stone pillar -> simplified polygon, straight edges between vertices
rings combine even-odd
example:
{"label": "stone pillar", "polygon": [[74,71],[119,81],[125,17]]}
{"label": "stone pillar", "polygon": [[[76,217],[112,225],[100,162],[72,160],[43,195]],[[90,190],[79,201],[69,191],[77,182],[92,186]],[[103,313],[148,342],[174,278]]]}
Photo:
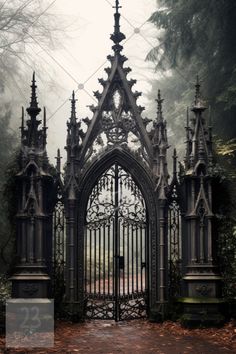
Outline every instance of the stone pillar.
{"label": "stone pillar", "polygon": [[217,234],[213,231],[212,224],[214,220],[212,201],[212,194],[213,192],[211,187],[213,178],[212,173],[212,151],[211,132],[203,115],[206,108],[200,94],[200,85],[197,79],[195,100],[192,108],[193,116],[191,120],[191,126],[187,126],[188,133],[188,137],[185,161],[185,168],[182,175],[182,186],[184,197],[183,203],[185,211],[183,217],[183,227],[182,244],[184,264],[184,269],[183,284],[184,282],[183,297],[179,300],[183,303],[184,321],[187,325],[211,324],[218,324],[224,320],[221,310],[223,300],[221,297],[221,277],[218,267],[216,254],[212,254],[212,243],[217,244]]}
{"label": "stone pillar", "polygon": [[49,297],[49,283],[50,277],[48,273],[48,268],[46,264],[46,249],[51,245],[52,229],[49,234],[47,227],[51,213],[50,208],[53,190],[53,179],[48,171],[49,167],[46,150],[46,121],[44,118],[44,125],[40,128],[41,120],[37,120],[37,116],[41,110],[38,106],[36,92],[35,76],[33,74],[31,100],[30,105],[27,111],[29,118],[24,127],[24,111],[22,111],[21,142],[21,150],[19,158],[19,171],[16,176],[17,192],[17,201],[18,211],[16,216],[17,222],[17,235],[16,233],[18,262],[11,279],[12,283],[12,298],[45,298]]}

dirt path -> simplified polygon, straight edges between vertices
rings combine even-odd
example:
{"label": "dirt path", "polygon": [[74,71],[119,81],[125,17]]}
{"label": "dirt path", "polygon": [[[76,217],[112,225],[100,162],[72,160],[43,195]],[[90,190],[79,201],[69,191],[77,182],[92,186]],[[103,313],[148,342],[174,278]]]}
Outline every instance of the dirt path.
{"label": "dirt path", "polygon": [[[178,325],[172,323],[158,324],[153,324],[146,321],[142,321],[122,322],[116,323],[112,321],[93,321],[82,324],[75,324],[59,322],[56,326],[55,335],[55,344],[54,348],[37,350],[37,349],[28,350],[4,349],[2,338],[0,345],[0,353],[6,353],[10,354],[21,353],[31,353],[40,354],[49,353],[68,354],[73,353],[110,354],[122,353],[129,354],[147,354],[151,353],[164,354],[231,354],[236,353],[236,348],[234,334],[236,331],[232,326],[224,329],[198,330],[184,330]],[[233,334],[227,338],[223,339],[230,330]]]}

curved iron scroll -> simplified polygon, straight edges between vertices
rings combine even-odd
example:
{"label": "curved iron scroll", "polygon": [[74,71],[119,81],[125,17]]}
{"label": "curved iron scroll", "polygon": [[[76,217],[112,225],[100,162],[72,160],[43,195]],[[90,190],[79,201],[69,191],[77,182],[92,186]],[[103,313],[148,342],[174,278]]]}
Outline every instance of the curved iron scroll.
{"label": "curved iron scroll", "polygon": [[[98,228],[105,225],[109,225],[112,219],[115,215],[116,209],[118,212],[118,217],[123,219],[124,225],[145,226],[146,222],[146,209],[144,200],[142,194],[130,175],[119,166],[117,168],[117,175],[116,177],[115,166],[113,166],[103,175],[91,193],[87,209],[87,219],[86,217],[87,227],[90,229]],[[118,179],[119,188],[119,197],[118,204],[116,205],[115,195],[118,191],[115,188],[116,179]]]}
{"label": "curved iron scroll", "polygon": [[180,295],[181,275],[181,260],[182,256],[181,239],[181,212],[179,202],[178,190],[176,185],[173,185],[169,200],[168,211],[168,239],[169,245],[168,249],[169,269],[169,293],[170,297],[174,298]]}
{"label": "curved iron scroll", "polygon": [[53,217],[53,290],[53,294],[56,302],[61,302],[64,295],[65,289],[65,280],[64,282],[65,274],[66,247],[65,228],[65,215],[64,204],[62,196],[59,191],[57,197],[57,202],[54,208]]}
{"label": "curved iron scroll", "polygon": [[132,318],[143,317],[146,312],[145,300],[147,291],[146,287],[147,267],[146,263],[147,255],[147,249],[146,245],[147,239],[147,217],[145,201],[140,190],[130,175],[119,164],[115,164],[105,172],[97,182],[92,191],[87,206],[86,221],[85,244],[85,289],[87,301],[87,308],[86,313],[88,318],[103,318],[110,319],[111,317],[117,320]]}

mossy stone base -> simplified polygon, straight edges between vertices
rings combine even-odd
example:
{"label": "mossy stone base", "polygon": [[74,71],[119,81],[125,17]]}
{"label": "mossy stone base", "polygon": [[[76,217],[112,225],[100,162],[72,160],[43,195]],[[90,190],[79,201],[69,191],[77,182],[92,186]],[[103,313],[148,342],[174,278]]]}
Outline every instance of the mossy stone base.
{"label": "mossy stone base", "polygon": [[181,324],[185,327],[191,328],[198,327],[207,327],[211,326],[218,327],[222,326],[226,320],[223,309],[224,305],[224,300],[215,298],[204,298],[182,298],[178,299],[178,303],[182,304],[182,311],[183,315],[180,318]]}

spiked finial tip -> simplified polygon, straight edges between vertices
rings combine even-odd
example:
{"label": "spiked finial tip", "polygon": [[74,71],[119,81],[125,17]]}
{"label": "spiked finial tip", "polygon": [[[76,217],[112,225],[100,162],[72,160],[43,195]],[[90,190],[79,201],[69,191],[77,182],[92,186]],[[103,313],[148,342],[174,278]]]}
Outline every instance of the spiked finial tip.
{"label": "spiked finial tip", "polygon": [[173,153],[173,175],[175,179],[177,175],[177,157],[178,159],[177,154],[176,148],[174,148]]}
{"label": "spiked finial tip", "polygon": [[162,111],[162,104],[164,100],[161,97],[161,93],[159,89],[158,88],[158,93],[156,101],[157,103],[157,119],[158,121],[162,121],[163,120]]}
{"label": "spiked finial tip", "polygon": [[34,118],[39,114],[41,110],[38,106],[36,91],[37,88],[36,83],[35,76],[35,72],[33,72],[31,88],[31,99],[29,108],[27,108],[27,111],[31,118]]}
{"label": "spiked finial tip", "polygon": [[119,8],[123,8],[119,5],[119,0],[115,0],[115,5],[116,6],[112,7],[116,9],[116,13],[119,13]]}
{"label": "spiked finial tip", "polygon": [[22,111],[21,120],[21,127],[24,128],[24,107],[22,107]]}
{"label": "spiked finial tip", "polygon": [[124,34],[120,31],[120,15],[119,10],[121,7],[119,4],[119,0],[116,0],[115,2],[115,6],[112,8],[115,8],[116,11],[114,15],[115,22],[114,27],[114,32],[111,36],[112,41],[116,44],[112,47],[115,53],[120,53],[123,48],[119,43],[126,38]]}
{"label": "spiked finial tip", "polygon": [[43,125],[45,129],[46,127],[46,116],[47,118],[46,111],[46,107],[44,107],[43,112]]}
{"label": "spiked finial tip", "polygon": [[61,160],[62,158],[60,154],[60,149],[57,149],[57,155],[55,159],[56,159],[56,169],[58,174],[61,174]]}
{"label": "spiked finial tip", "polygon": [[72,123],[75,123],[77,118],[76,117],[76,103],[77,99],[75,97],[75,92],[73,89],[72,94],[72,98],[70,99],[71,103],[71,117],[70,119]]}
{"label": "spiked finial tip", "polygon": [[200,87],[201,89],[200,80],[199,82],[199,78],[198,74],[196,78],[195,91],[195,97],[193,105],[192,111],[204,111],[206,109],[205,104],[202,99],[201,96]]}

